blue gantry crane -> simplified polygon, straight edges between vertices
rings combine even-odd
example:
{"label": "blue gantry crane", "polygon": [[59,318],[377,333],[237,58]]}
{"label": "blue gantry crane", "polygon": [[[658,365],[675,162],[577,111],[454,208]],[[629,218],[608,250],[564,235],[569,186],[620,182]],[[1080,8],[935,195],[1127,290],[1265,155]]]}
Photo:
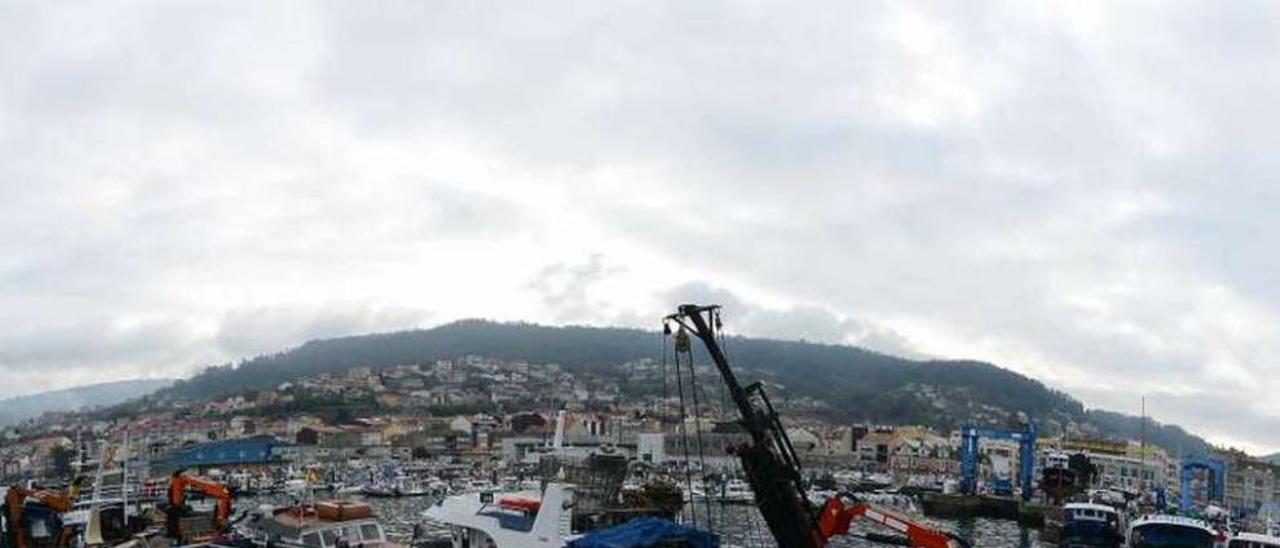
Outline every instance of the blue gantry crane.
{"label": "blue gantry crane", "polygon": [[1021,496],[1024,501],[1030,500],[1034,492],[1034,472],[1037,431],[1033,421],[1029,420],[1022,431],[1016,431],[966,426],[962,429],[961,450],[961,492],[969,495],[977,493],[977,486],[979,451],[979,440],[984,438],[1017,441],[1019,445],[1019,458],[1018,481],[1021,488]]}
{"label": "blue gantry crane", "polygon": [[1192,511],[1196,506],[1196,490],[1192,486],[1198,471],[1203,471],[1206,476],[1202,484],[1204,503],[1221,505],[1225,504],[1227,464],[1223,459],[1209,457],[1183,458],[1180,468],[1180,488],[1179,509],[1184,512]]}

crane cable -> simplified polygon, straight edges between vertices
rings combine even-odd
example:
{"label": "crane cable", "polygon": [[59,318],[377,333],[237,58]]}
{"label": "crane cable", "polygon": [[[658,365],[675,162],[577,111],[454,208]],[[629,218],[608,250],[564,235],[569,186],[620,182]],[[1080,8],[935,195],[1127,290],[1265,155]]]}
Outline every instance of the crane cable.
{"label": "crane cable", "polygon": [[[719,414],[717,418],[717,424],[729,416],[729,410],[728,391],[724,383],[713,383],[717,388],[717,396],[720,405]],[[723,353],[727,353],[727,349],[723,329],[723,325],[720,319],[720,311],[717,309],[712,312],[714,313],[712,325],[715,330],[715,336],[717,336]],[[728,523],[727,508],[722,503],[721,508],[721,523]]]}
{"label": "crane cable", "polygon": [[[679,354],[684,350],[688,350],[691,346],[687,331],[682,324],[677,332],[672,356],[675,360],[675,372],[679,402],[679,409],[681,444],[683,452],[686,481],[690,495],[690,503],[693,507],[690,513],[693,525],[697,529],[697,518],[696,505],[693,500],[694,493],[689,458],[689,448],[687,432],[686,410],[682,376],[680,372],[680,363]],[[704,492],[704,497],[708,494]]]}
{"label": "crane cable", "polygon": [[658,407],[660,414],[660,422],[665,422],[666,417],[665,408],[668,399],[667,368],[667,340],[671,334],[670,325],[664,321],[663,326],[664,333],[662,347],[661,373],[662,381],[662,399]]}
{"label": "crane cable", "polygon": [[[676,353],[676,374],[680,376],[680,356],[683,352],[685,356],[685,366],[689,372],[689,386],[691,395],[694,400],[694,441],[698,446],[698,464],[703,482],[703,489],[707,491],[707,455],[703,448],[703,426],[701,426],[701,417],[699,409],[698,386],[698,371],[694,366],[694,353],[691,345],[684,347],[684,351]],[[708,492],[708,497],[704,498],[704,505],[707,510],[707,529],[713,529],[712,500]],[[722,490],[725,485],[721,484]]]}
{"label": "crane cable", "polygon": [[[696,379],[696,369],[694,365],[691,345],[685,352],[690,379],[693,404],[694,428],[700,467],[704,482],[704,491],[707,471],[700,416],[698,390]],[[712,529],[713,517],[710,496],[704,500],[707,517],[708,528]],[[721,487],[722,491],[724,487],[723,481]],[[679,354],[676,358],[679,363]]]}

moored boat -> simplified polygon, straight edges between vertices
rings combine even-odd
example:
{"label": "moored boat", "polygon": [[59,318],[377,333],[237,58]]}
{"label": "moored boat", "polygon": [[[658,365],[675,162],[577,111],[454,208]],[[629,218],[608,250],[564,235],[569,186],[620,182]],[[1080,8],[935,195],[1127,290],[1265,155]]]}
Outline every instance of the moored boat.
{"label": "moored boat", "polygon": [[1092,503],[1069,503],[1063,506],[1064,519],[1060,536],[1059,546],[1066,548],[1102,547],[1109,548],[1117,548],[1123,545],[1124,540],[1119,513],[1110,506]]}
{"label": "moored boat", "polygon": [[474,547],[495,548],[558,548],[564,545],[571,533],[573,490],[568,484],[549,483],[541,494],[530,492],[499,494],[491,492],[476,492],[446,497],[425,511],[425,517],[449,527],[451,543],[454,548]]}
{"label": "moored boat", "polygon": [[252,545],[295,548],[330,548],[347,547],[397,548],[402,545],[388,541],[385,531],[370,505],[362,502],[338,501],[326,501],[280,509],[255,516],[238,527],[238,533]]}
{"label": "moored boat", "polygon": [[1127,536],[1128,548],[1213,548],[1219,544],[1220,534],[1203,520],[1189,517],[1165,515],[1152,515],[1137,519],[1129,527]]}
{"label": "moored boat", "polygon": [[1280,548],[1280,536],[1276,536],[1272,534],[1266,534],[1246,532],[1241,532],[1227,540],[1226,548]]}

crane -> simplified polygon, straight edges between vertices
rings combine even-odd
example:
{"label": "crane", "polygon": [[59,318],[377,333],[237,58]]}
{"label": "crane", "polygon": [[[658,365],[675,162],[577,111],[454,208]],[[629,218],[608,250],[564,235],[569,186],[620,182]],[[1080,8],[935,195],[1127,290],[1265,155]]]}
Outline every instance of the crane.
{"label": "crane", "polygon": [[[23,521],[24,505],[27,500],[33,500],[42,504],[57,514],[65,513],[73,507],[74,499],[78,494],[83,478],[76,478],[66,493],[50,489],[13,485],[8,488],[4,500],[10,545],[17,548],[27,548],[30,544],[31,539]],[[69,532],[65,529],[60,531],[56,542],[56,546],[65,546],[70,539]]]}
{"label": "crane", "polygon": [[819,529],[823,538],[848,534],[851,523],[854,519],[863,519],[890,529],[906,537],[878,535],[868,533],[864,538],[877,542],[890,543],[920,548],[961,548],[967,546],[965,542],[951,534],[934,529],[900,513],[877,507],[865,502],[844,503],[844,498],[853,498],[847,495],[830,497],[824,506],[819,522]]}
{"label": "crane", "polygon": [[[979,449],[979,439],[984,438],[1016,441],[1019,445],[1019,465],[1018,478],[1022,499],[1026,501],[1031,500],[1034,490],[1034,472],[1037,431],[1034,421],[1028,420],[1022,432],[967,426],[962,429],[961,450],[961,470],[962,474],[961,489],[963,493],[971,495],[977,493],[977,480]],[[1011,486],[1008,490],[1012,494]]]}
{"label": "crane", "polygon": [[[953,548],[963,546],[962,542],[901,516],[861,503],[848,507],[837,497],[828,500],[821,510],[807,500],[799,459],[779,418],[760,381],[742,387],[730,366],[717,338],[721,330],[720,305],[682,304],[676,313],[664,317],[664,335],[670,335],[672,322],[678,326],[675,342],[675,352],[691,352],[690,332],[702,342],[720,374],[739,413],[739,423],[750,436],[750,441],[733,449],[754,492],[756,504],[777,543],[788,548],[823,548],[832,536],[847,533],[849,522],[856,517],[877,521],[896,529],[898,524],[906,524],[907,545],[919,548]],[[939,537],[947,538],[958,544],[936,543]]]}
{"label": "crane", "polygon": [[183,475],[184,470],[180,469],[170,475],[168,490],[168,507],[166,511],[166,522],[167,532],[170,537],[185,542],[191,541],[192,534],[184,530],[181,518],[186,509],[186,498],[188,489],[193,489],[217,500],[213,518],[213,536],[217,536],[226,530],[231,512],[231,495],[228,489],[221,483],[202,477]]}

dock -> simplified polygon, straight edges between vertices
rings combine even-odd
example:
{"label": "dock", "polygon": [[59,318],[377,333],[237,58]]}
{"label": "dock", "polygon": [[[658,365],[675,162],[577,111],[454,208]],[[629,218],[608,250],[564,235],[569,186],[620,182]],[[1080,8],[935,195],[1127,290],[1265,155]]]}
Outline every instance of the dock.
{"label": "dock", "polygon": [[1053,505],[1035,502],[1024,502],[1016,498],[981,495],[972,495],[928,493],[922,497],[922,510],[926,516],[949,519],[979,517],[1012,520],[1031,527],[1043,527],[1047,513],[1053,510]]}

